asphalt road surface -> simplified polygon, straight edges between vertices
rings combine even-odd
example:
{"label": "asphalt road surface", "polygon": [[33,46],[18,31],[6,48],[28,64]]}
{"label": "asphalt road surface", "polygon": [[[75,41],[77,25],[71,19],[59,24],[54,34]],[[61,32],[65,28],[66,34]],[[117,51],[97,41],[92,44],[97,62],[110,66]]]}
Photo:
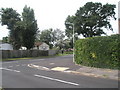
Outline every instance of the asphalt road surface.
{"label": "asphalt road surface", "polygon": [[57,62],[59,60],[61,60],[63,62],[62,60],[72,60],[72,55],[67,55],[69,56],[60,56],[51,58],[37,59],[21,60],[13,61],[3,62],[1,67],[0,68],[2,71],[2,87],[5,88],[118,88],[118,81],[116,80],[106,79],[94,77],[91,77],[82,75],[78,75],[70,73],[59,72],[55,71],[51,71],[41,70],[34,68],[32,68],[28,67],[28,64],[37,63],[37,62],[41,62],[41,63],[45,61],[55,60]]}

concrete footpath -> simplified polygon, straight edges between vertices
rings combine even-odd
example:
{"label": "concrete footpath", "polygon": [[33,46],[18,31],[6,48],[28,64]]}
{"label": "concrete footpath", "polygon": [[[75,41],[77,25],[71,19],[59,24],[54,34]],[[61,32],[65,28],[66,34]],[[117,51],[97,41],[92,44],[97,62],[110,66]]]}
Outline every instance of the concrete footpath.
{"label": "concrete footpath", "polygon": [[68,59],[64,60],[66,59],[62,60],[46,60],[35,63],[32,63],[28,65],[29,67],[36,68],[42,70],[52,71],[56,71],[68,73],[71,73],[79,75],[79,74],[82,75],[90,76],[94,77],[105,78],[118,80],[119,79],[120,81],[120,78],[118,78],[118,72],[119,74],[118,70],[106,69],[98,68],[88,67],[80,65],[78,65],[72,62],[74,61],[70,60],[66,60]]}

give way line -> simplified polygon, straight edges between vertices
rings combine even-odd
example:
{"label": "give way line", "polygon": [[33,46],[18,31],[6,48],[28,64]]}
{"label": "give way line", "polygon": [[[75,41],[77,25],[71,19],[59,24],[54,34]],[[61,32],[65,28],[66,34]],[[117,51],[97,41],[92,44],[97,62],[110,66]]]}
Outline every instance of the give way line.
{"label": "give way line", "polygon": [[78,86],[80,85],[76,83],[75,83],[62,80],[53,78],[40,75],[35,74],[34,76],[41,78],[42,78],[54,81],[60,82],[73,85]]}
{"label": "give way line", "polygon": [[[67,81],[62,80],[49,77],[40,75],[35,74],[34,76],[37,77],[46,79],[59,82],[68,84],[72,85],[79,86],[79,84]],[[11,69],[5,68],[1,68],[0,66],[0,69],[10,71],[16,72],[20,72],[21,71]]]}
{"label": "give way line", "polygon": [[1,69],[10,71],[19,72],[21,71],[15,70],[14,70],[6,68],[0,68]]}

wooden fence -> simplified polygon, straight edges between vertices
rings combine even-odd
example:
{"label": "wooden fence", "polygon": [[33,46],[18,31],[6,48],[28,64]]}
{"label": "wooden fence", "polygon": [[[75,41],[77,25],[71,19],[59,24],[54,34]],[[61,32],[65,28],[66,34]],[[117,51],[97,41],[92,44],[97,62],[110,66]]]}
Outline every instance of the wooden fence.
{"label": "wooden fence", "polygon": [[30,57],[34,57],[45,56],[49,56],[56,55],[58,51],[59,50],[49,50],[45,51],[39,50],[4,50],[0,51],[1,53],[2,51],[2,58],[17,58]]}

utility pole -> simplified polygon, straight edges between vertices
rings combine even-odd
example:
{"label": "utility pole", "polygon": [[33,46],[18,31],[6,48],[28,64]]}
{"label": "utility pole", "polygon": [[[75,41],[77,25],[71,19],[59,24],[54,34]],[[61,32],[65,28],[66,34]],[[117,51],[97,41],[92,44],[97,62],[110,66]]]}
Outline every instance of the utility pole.
{"label": "utility pole", "polygon": [[118,32],[120,35],[120,0],[118,3]]}

